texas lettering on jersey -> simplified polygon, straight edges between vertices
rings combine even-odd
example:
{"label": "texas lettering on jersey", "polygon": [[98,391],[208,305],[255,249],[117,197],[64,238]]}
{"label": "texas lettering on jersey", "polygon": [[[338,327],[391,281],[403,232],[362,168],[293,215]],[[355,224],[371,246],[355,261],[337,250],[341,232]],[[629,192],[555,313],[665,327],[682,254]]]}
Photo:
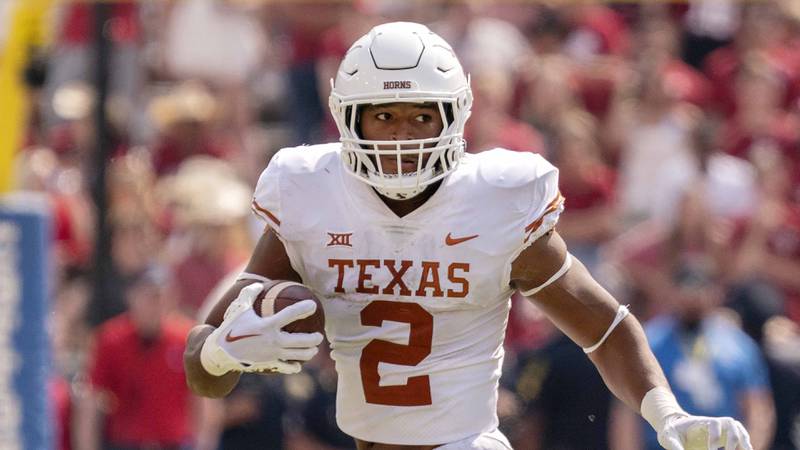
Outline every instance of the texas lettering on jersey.
{"label": "texas lettering on jersey", "polygon": [[[465,277],[469,272],[470,264],[463,262],[452,262],[446,265],[438,261],[424,261],[380,259],[328,259],[328,267],[338,270],[338,280],[334,291],[338,293],[349,293],[344,284],[345,276],[348,271],[357,271],[358,275],[357,284],[350,292],[366,294],[376,294],[404,296],[465,298],[468,294],[470,285],[469,279]],[[384,285],[374,284],[373,278],[380,271],[387,271],[392,279]],[[410,280],[403,276],[414,266],[419,266],[421,270],[420,279]],[[443,280],[447,283],[443,288],[442,284]]]}

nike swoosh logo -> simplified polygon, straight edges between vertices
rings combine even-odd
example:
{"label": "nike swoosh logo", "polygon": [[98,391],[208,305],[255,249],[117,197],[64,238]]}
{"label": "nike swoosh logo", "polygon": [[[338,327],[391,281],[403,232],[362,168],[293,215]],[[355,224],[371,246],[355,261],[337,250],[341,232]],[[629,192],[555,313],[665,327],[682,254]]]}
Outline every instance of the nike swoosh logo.
{"label": "nike swoosh logo", "polygon": [[225,337],[225,341],[228,342],[233,342],[244,339],[257,336],[261,335],[259,334],[247,334],[235,336],[231,335],[231,334],[230,330]]}
{"label": "nike swoosh logo", "polygon": [[453,246],[470,240],[478,237],[480,235],[474,235],[457,238],[453,238],[449,232],[445,239],[445,244],[448,246]]}

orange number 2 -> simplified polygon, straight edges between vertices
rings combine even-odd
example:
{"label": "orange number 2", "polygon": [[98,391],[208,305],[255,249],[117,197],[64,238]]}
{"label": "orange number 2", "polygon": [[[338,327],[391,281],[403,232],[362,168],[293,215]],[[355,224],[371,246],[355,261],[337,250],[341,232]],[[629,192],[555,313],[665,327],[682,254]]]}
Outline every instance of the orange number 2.
{"label": "orange number 2", "polygon": [[362,384],[367,403],[396,406],[420,406],[432,404],[429,376],[425,375],[409,377],[405,385],[379,386],[380,376],[378,370],[379,362],[410,366],[416,366],[431,353],[433,321],[433,316],[418,304],[377,300],[367,305],[361,312],[361,323],[366,326],[381,326],[384,320],[406,323],[410,325],[409,345],[399,344],[378,339],[373,340],[364,347],[360,360]]}

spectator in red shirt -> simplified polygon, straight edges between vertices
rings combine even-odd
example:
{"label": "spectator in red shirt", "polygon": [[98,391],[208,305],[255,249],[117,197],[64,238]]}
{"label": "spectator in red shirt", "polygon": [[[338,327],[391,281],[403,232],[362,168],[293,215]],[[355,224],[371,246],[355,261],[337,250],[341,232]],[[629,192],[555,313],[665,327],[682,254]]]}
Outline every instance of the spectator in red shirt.
{"label": "spectator in red shirt", "polygon": [[87,370],[91,393],[83,397],[80,403],[77,420],[76,447],[85,450],[107,449],[124,450],[144,449],[151,450],[181,449],[190,444],[204,448],[192,423],[198,400],[191,395],[186,384],[182,361],[182,351],[191,322],[171,314],[170,296],[167,290],[167,273],[159,268],[149,267],[128,284],[125,296],[129,310],[101,325],[96,332]]}

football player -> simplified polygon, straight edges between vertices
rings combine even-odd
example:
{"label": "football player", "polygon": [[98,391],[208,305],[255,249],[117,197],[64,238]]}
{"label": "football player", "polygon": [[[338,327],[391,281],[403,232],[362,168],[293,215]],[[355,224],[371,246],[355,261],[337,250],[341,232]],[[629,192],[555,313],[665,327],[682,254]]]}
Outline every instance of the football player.
{"label": "football player", "polygon": [[260,371],[294,373],[315,354],[321,333],[285,333],[280,327],[314,313],[314,301],[301,301],[263,318],[254,313],[252,305],[267,280],[290,280],[306,284],[323,303],[327,335],[338,374],[337,424],[356,440],[358,449],[510,449],[510,444],[498,429],[496,407],[503,354],[503,340],[512,294],[516,289],[529,298],[590,357],[612,392],[656,428],[661,445],[672,450],[699,448],[752,449],[745,428],[732,418],[694,417],[681,410],[649,348],[639,322],[589,275],[584,266],[570,255],[554,227],[564,207],[558,188],[558,170],[538,155],[497,149],[466,155],[463,131],[472,103],[469,81],[450,45],[421,24],[391,23],[378,26],[354,43],[345,56],[332,83],[329,105],[342,139],[337,143],[287,148],[277,153],[259,178],[253,202],[254,211],[268,226],[243,274],[211,312],[205,324],[194,327],[187,344],[185,364],[189,384],[198,395],[223,396],[235,385],[241,372]]}

